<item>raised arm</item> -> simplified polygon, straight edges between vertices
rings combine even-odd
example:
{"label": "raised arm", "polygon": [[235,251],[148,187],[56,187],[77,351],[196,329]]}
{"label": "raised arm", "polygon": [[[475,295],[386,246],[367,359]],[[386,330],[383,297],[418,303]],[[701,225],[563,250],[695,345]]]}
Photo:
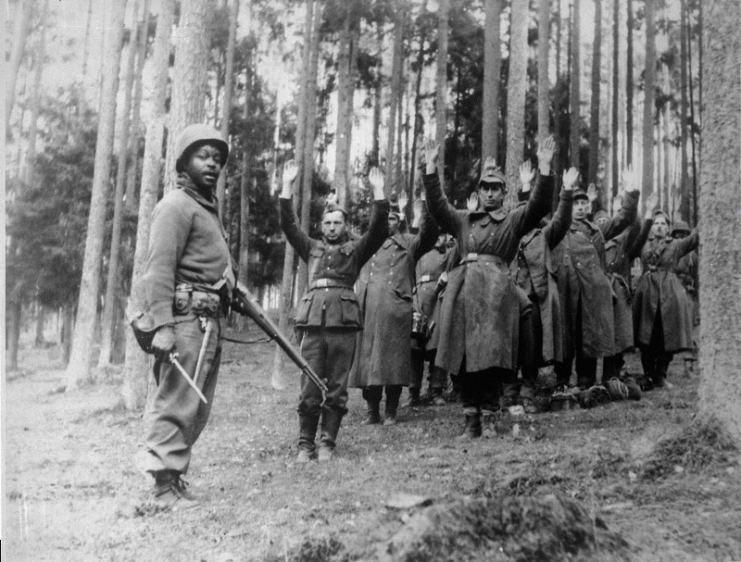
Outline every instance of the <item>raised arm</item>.
{"label": "raised arm", "polygon": [[564,173],[563,188],[560,195],[559,204],[552,219],[543,230],[544,235],[550,249],[555,248],[565,236],[568,231],[571,221],[573,202],[573,189],[575,184],[578,179],[578,171],[574,168]]}
{"label": "raised arm", "polygon": [[299,169],[293,161],[290,161],[285,164],[282,180],[282,190],[280,196],[280,223],[288,241],[293,247],[301,259],[308,262],[310,252],[313,242],[306,232],[300,229],[298,225],[298,219],[294,210],[292,200],[292,185],[296,178]]}
{"label": "raised arm", "polygon": [[389,203],[385,196],[383,175],[376,167],[369,171],[368,180],[373,188],[374,199],[368,231],[357,241],[356,249],[359,257],[359,267],[361,267],[372,257],[381,246],[388,236],[388,225]]}
{"label": "raised arm", "polygon": [[600,228],[606,241],[613,238],[622,232],[634,222],[637,214],[638,199],[640,194],[640,178],[637,172],[628,167],[624,173],[624,177],[626,186],[622,206],[617,215],[610,219]]}
{"label": "raised arm", "polygon": [[678,259],[698,248],[699,244],[699,232],[697,227],[695,227],[690,234],[690,235],[680,240],[675,241],[677,254]]}
{"label": "raised arm", "polygon": [[427,138],[424,143],[425,173],[423,177],[423,183],[426,196],[428,210],[432,217],[441,228],[456,237],[460,234],[462,224],[460,215],[457,211],[449,202],[442,189],[436,167],[436,161],[438,150],[434,139]]}
{"label": "raised arm", "polygon": [[648,238],[653,224],[653,213],[658,201],[658,197],[656,191],[647,197],[644,218],[637,230],[637,234],[629,236],[625,251],[630,260],[640,256],[640,253]]}
{"label": "raised arm", "polygon": [[415,237],[412,246],[412,251],[413,259],[415,263],[425,254],[434,248],[435,243],[439,235],[440,231],[439,227],[427,210],[426,204],[422,204],[421,209],[420,229]]}
{"label": "raised arm", "polygon": [[538,152],[539,172],[534,190],[525,206],[517,209],[512,213],[518,213],[513,222],[516,236],[520,237],[536,227],[542,218],[550,212],[554,182],[554,177],[551,173],[551,164],[556,148],[553,137],[548,137],[539,144]]}

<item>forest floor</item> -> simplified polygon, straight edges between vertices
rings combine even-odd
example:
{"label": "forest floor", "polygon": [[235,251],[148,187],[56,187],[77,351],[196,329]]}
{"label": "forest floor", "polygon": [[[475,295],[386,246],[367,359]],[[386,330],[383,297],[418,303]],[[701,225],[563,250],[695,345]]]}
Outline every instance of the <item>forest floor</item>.
{"label": "forest floor", "polygon": [[[741,561],[741,455],[711,432],[701,433],[694,418],[699,378],[685,375],[680,360],[672,364],[670,376],[674,389],[648,392],[640,402],[614,402],[586,410],[576,409],[538,414],[500,425],[502,435],[461,442],[462,417],[460,404],[401,410],[397,426],[367,426],[362,424],[364,405],[358,389],[351,389],[349,414],[342,423],[336,459],[329,463],[295,464],[297,374],[287,370],[288,389],[277,391],[270,386],[273,344],[243,346],[227,343],[210,421],[195,447],[188,481],[201,502],[196,509],[154,513],[137,511],[152,481],[136,468],[146,429],[142,415],[124,410],[120,397],[121,369],[108,369],[97,383],[69,393],[58,393],[63,374],[58,348],[21,350],[21,371],[10,374],[5,389],[3,560],[12,561],[173,561],[204,562],[362,560],[596,560]],[[554,498],[561,502],[558,514],[567,526],[569,514],[588,517],[585,551],[567,551],[577,531],[562,529],[557,539],[566,551],[529,550],[507,544],[503,537],[513,527],[512,505],[521,506],[520,523]],[[477,524],[471,514],[487,507],[502,508],[502,519],[511,518],[496,537],[483,540],[486,530],[456,532],[454,522]],[[455,513],[444,534],[419,528],[439,519],[441,513]],[[616,545],[612,558],[594,546],[601,541]],[[654,444],[673,436],[658,452]]]}

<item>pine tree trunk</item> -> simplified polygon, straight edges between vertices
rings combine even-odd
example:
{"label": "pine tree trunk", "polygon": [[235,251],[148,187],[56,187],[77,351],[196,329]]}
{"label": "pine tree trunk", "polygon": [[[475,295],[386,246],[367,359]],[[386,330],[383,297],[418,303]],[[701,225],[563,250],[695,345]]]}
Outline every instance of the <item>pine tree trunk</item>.
{"label": "pine tree trunk", "polygon": [[[599,125],[600,103],[601,68],[602,15],[601,10],[601,0],[594,0],[595,9],[593,55],[592,62],[590,118],[589,151],[589,158],[588,181],[596,184],[597,180],[599,164],[600,144]],[[602,189],[603,195],[606,191]]]}
{"label": "pine tree trunk", "polygon": [[7,361],[5,365],[6,372],[13,371],[18,369],[18,357],[20,333],[20,329],[22,317],[22,301],[19,295],[17,298],[7,298],[8,307],[7,344]]}
{"label": "pine tree trunk", "polygon": [[34,347],[38,348],[43,347],[45,343],[44,334],[44,325],[46,316],[44,307],[41,303],[37,303],[36,325],[36,329],[34,343]]}
{"label": "pine tree trunk", "polygon": [[138,206],[136,184],[139,161],[139,150],[141,138],[140,132],[141,116],[142,84],[150,17],[149,0],[144,0],[143,19],[139,26],[137,37],[137,62],[134,80],[135,80],[129,143],[129,154],[132,162],[128,168],[125,202],[125,214],[134,215]]}
{"label": "pine tree trunk", "polygon": [[394,14],[394,24],[391,79],[389,103],[388,133],[385,156],[385,188],[387,197],[396,192],[396,186],[394,180],[395,169],[394,164],[394,154],[396,146],[396,136],[400,128],[401,115],[399,115],[398,98],[401,90],[402,58],[400,54],[403,47],[403,21],[402,7],[397,4]]}
{"label": "pine tree trunk", "polygon": [[40,106],[40,93],[42,77],[44,65],[46,41],[47,19],[49,0],[45,0],[40,24],[41,30],[41,34],[36,54],[33,90],[32,95],[31,115],[28,138],[28,146],[26,154],[24,173],[24,183],[28,185],[34,182],[35,176],[34,172],[36,155],[36,151],[37,129]]}
{"label": "pine tree trunk", "polygon": [[381,108],[382,100],[383,76],[382,70],[383,50],[383,29],[382,24],[378,21],[376,33],[378,66],[377,67],[377,77],[374,89],[373,115],[372,128],[372,146],[369,161],[370,166],[378,166],[380,163],[380,127],[382,107]]}
{"label": "pine tree trunk", "polygon": [[703,139],[700,208],[700,302],[702,306],[701,340],[699,354],[701,376],[699,392],[699,411],[704,420],[717,419],[741,447],[741,379],[738,375],[741,370],[741,324],[741,301],[738,290],[741,277],[741,239],[738,235],[741,225],[741,100],[741,36],[738,31],[741,27],[741,3],[709,0],[704,3],[706,30],[703,35],[705,63],[703,81],[708,87],[704,97],[705,108],[703,118],[706,125]]}
{"label": "pine tree trunk", "polygon": [[581,135],[580,102],[580,0],[574,0],[573,5],[570,37],[571,43],[570,99],[570,142],[569,144],[570,166],[578,169],[580,164],[579,154]]}
{"label": "pine tree trunk", "polygon": [[[420,99],[421,83],[424,60],[424,49],[425,39],[423,27],[420,29],[419,46],[416,63],[417,65],[417,72],[415,80],[415,84],[413,104],[414,117],[410,156],[411,164],[409,178],[409,196],[410,200],[414,200],[413,196],[415,184],[415,178],[417,167],[417,142],[422,134],[422,117],[420,113]],[[424,0],[420,14],[425,15],[427,7],[427,0]]]}
{"label": "pine tree trunk", "polygon": [[5,115],[6,123],[10,122],[12,111],[14,106],[17,78],[24,52],[30,17],[31,12],[34,2],[30,0],[17,3],[12,50],[10,57],[7,81],[5,89],[6,95],[6,108]]}
{"label": "pine tree trunk", "polygon": [[633,15],[632,0],[626,0],[627,12],[627,52],[626,75],[626,154],[627,166],[632,166],[633,162],[633,101],[634,91],[633,68]]}
{"label": "pine tree trunk", "polygon": [[687,5],[686,0],[680,0],[680,58],[679,62],[680,66],[680,129],[681,133],[680,142],[680,171],[681,177],[679,186],[681,201],[681,214],[683,220],[689,221],[690,210],[688,168],[687,156],[688,146],[688,123],[687,90],[688,85],[687,70]]}
{"label": "pine tree trunk", "polygon": [[618,196],[619,184],[618,140],[619,124],[619,20],[620,22],[619,12],[620,0],[613,0],[613,49],[612,104],[611,155],[612,169],[611,180],[612,186],[611,193],[612,197]]}
{"label": "pine tree trunk", "polygon": [[333,185],[337,191],[340,203],[344,204],[347,199],[348,175],[350,147],[350,138],[347,132],[351,131],[354,85],[354,74],[351,69],[354,58],[352,51],[353,44],[352,31],[352,14],[349,3],[344,7],[345,12],[343,26],[340,33],[339,44],[337,94],[338,101],[336,135],[335,134],[336,150],[334,180]]}
{"label": "pine tree trunk", "polygon": [[[239,12],[239,0],[231,0],[229,15],[229,31],[226,55],[226,66],[224,84],[224,98],[221,113],[221,125],[220,129],[223,137],[228,142],[230,130],[229,123],[231,110],[234,78],[234,57],[236,38],[237,23]],[[228,162],[225,164],[217,183],[217,196],[219,208],[219,215],[223,223],[226,219],[225,215],[227,207],[226,196],[225,198],[228,172],[227,166]]]}
{"label": "pine tree trunk", "polygon": [[655,0],[645,0],[646,47],[646,63],[644,77],[644,97],[643,134],[643,183],[642,187],[644,196],[648,196],[653,191],[654,183],[654,152],[655,148],[654,143],[655,79],[656,58],[655,35]]}
{"label": "pine tree trunk", "polygon": [[97,316],[97,304],[99,296],[102,249],[104,234],[106,203],[108,197],[116,105],[119,77],[120,57],[126,1],[110,3],[109,32],[103,67],[103,77],[92,190],[81,282],[78,303],[78,310],[72,342],[71,356],[66,372],[67,389],[72,389],[90,378],[90,373]]}
{"label": "pine tree trunk", "polygon": [[[488,158],[496,158],[498,147],[499,125],[499,102],[501,67],[500,27],[502,4],[502,0],[485,0],[485,18],[484,73],[482,131],[482,151],[481,158],[482,164]],[[541,3],[548,2],[550,0],[541,0]]]}
{"label": "pine tree trunk", "polygon": [[118,270],[121,241],[121,231],[123,208],[123,199],[127,167],[129,141],[130,115],[136,55],[135,31],[139,7],[139,0],[133,0],[133,22],[131,30],[124,83],[124,102],[118,141],[119,150],[115,192],[110,254],[108,262],[107,282],[103,313],[101,320],[101,345],[98,366],[102,367],[110,363],[113,344],[114,318],[114,311],[116,304],[116,295],[119,290]]}
{"label": "pine tree trunk", "polygon": [[[438,172],[441,184],[445,185],[444,177],[445,161],[445,144],[447,129],[447,77],[449,17],[450,0],[438,0],[438,43],[436,85],[436,140],[439,145],[438,164]],[[401,36],[398,43],[401,44]]]}
{"label": "pine tree trunk", "polygon": [[507,185],[512,187],[506,191],[505,205],[512,205],[517,203],[517,190],[513,187],[519,185],[519,167],[522,162],[524,150],[525,126],[525,108],[527,81],[528,50],[527,39],[529,12],[529,2],[514,2],[511,17],[510,36],[511,34],[510,49],[509,73],[507,89],[507,139],[506,172]]}
{"label": "pine tree trunk", "polygon": [[546,138],[550,132],[550,93],[549,70],[550,27],[551,5],[551,0],[539,0],[538,30],[538,131],[537,135],[539,139]]}
{"label": "pine tree trunk", "polygon": [[215,9],[213,0],[181,0],[180,21],[176,31],[175,60],[172,87],[172,97],[168,128],[168,144],[164,188],[165,194],[174,188],[176,154],[174,154],[176,140],[184,128],[192,124],[204,122],[206,91],[208,83],[207,66],[209,58],[210,41],[209,32],[211,27],[209,23]]}
{"label": "pine tree trunk", "polygon": [[[82,84],[83,88],[87,86],[87,76],[88,70],[89,50],[90,52],[89,43],[92,20],[92,11],[93,0],[88,0],[88,6],[86,22],[86,27],[83,51],[83,60],[81,84]],[[81,96],[82,100],[86,100],[85,96]]]}
{"label": "pine tree trunk", "polygon": [[66,367],[70,360],[71,350],[72,336],[74,325],[74,306],[70,303],[68,303],[63,306],[63,329],[64,337],[62,341],[62,345],[63,365]]}
{"label": "pine tree trunk", "polygon": [[[137,234],[131,285],[130,305],[131,311],[144,310],[145,296],[140,281],[144,272],[149,243],[149,237],[151,225],[151,215],[157,200],[165,125],[165,106],[169,60],[171,45],[170,41],[174,14],[175,0],[161,0],[151,62],[153,70],[154,81],[151,94],[152,106],[151,114],[147,126],[139,203]],[[126,408],[130,410],[140,409],[145,403],[147,390],[149,358],[141,349],[129,329],[126,338],[124,381],[122,392]]]}
{"label": "pine tree trunk", "polygon": [[[250,256],[250,169],[251,155],[248,150],[244,150],[242,155],[239,197],[239,256],[238,261],[239,265],[238,276],[240,282],[249,288],[250,284],[249,260]],[[245,100],[243,110],[243,117],[245,122],[249,119],[251,87],[249,61],[247,61],[245,72]],[[277,136],[280,129],[280,106],[277,106],[276,129],[274,133],[274,147],[273,164],[270,175],[271,181],[275,176],[276,160],[279,137]],[[236,323],[241,332],[247,329],[247,320],[246,316],[240,316]]]}

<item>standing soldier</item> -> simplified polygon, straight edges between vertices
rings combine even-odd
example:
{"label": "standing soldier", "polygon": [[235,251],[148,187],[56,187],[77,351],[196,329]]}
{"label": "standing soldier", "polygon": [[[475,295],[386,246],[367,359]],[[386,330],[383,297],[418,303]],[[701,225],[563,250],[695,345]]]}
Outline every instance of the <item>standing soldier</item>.
{"label": "standing soldier", "polygon": [[413,333],[411,354],[412,370],[412,378],[409,389],[409,397],[408,406],[413,407],[422,404],[421,389],[424,376],[424,369],[425,361],[429,362],[429,385],[431,397],[436,405],[444,405],[443,393],[446,383],[447,375],[444,370],[434,366],[434,361],[437,345],[431,338],[431,333],[437,324],[436,318],[438,299],[443,286],[440,278],[446,268],[446,253],[448,249],[448,234],[440,234],[434,248],[422,256],[416,265],[416,291],[414,295],[414,310],[415,318],[420,318],[426,328],[423,333]]}
{"label": "standing soldier", "polygon": [[[621,378],[621,373],[624,362],[623,353],[634,346],[632,318],[630,276],[631,263],[639,254],[648,237],[652,224],[653,211],[658,201],[658,195],[654,192],[647,198],[644,221],[636,220],[631,226],[605,244],[606,271],[610,279],[614,295],[613,306],[615,333],[615,342],[614,353],[603,360],[603,381],[607,381],[612,398],[628,398],[637,400],[641,399],[641,390],[633,376],[628,374]],[[595,223],[600,227],[604,227],[609,218],[604,211],[599,211],[594,215]],[[619,378],[627,387],[622,392],[616,392],[610,381]]]}
{"label": "standing soldier", "polygon": [[633,306],[633,317],[635,341],[641,352],[641,361],[645,376],[657,387],[669,386],[666,380],[668,368],[674,353],[692,348],[692,333],[693,321],[687,301],[688,295],[675,270],[680,259],[698,247],[699,237],[696,229],[687,237],[673,241],[669,236],[669,220],[661,210],[654,214],[653,234],[640,252],[643,272],[637,286]]}
{"label": "standing soldier", "polygon": [[326,379],[329,389],[323,407],[321,391],[308,377],[302,375],[300,400],[298,408],[300,430],[298,462],[306,462],[314,458],[316,434],[321,414],[321,435],[317,459],[325,462],[332,458],[342,418],[347,412],[347,385],[356,343],[356,332],[362,328],[360,309],[353,287],[361,268],[386,239],[387,229],[388,203],[384,197],[382,176],[377,169],[371,170],[369,178],[373,188],[374,200],[368,232],[358,239],[351,239],[348,233],[345,210],[335,204],[328,204],[322,215],[322,239],[314,240],[298,227],[291,199],[293,182],[297,174],[297,166],[291,162],[284,169],[280,206],[281,224],[287,238],[298,254],[308,265],[310,286],[299,305],[296,317],[296,329],[301,332],[301,349],[304,357],[320,378]]}
{"label": "standing soldier", "polygon": [[[574,167],[564,174],[560,202],[551,221],[542,220],[540,225],[525,235],[520,242],[516,261],[513,265],[516,284],[526,292],[532,305],[531,325],[532,349],[523,353],[521,363],[522,383],[514,382],[504,385],[504,406],[513,406],[518,397],[526,413],[535,413],[534,396],[535,386],[539,367],[563,359],[563,331],[556,276],[551,259],[551,252],[565,236],[571,222],[573,188],[578,178],[578,172]],[[535,171],[527,160],[520,168],[522,190],[518,195],[522,206],[529,200]]]}
{"label": "standing soldier", "polygon": [[549,211],[553,185],[550,165],[555,149],[555,141],[549,137],[540,145],[538,153],[540,172],[533,195],[527,204],[508,211],[503,208],[505,177],[490,159],[486,162],[476,191],[482,206],[474,211],[458,211],[448,201],[441,188],[435,165],[438,149],[433,139],[426,140],[426,173],[423,179],[430,213],[443,230],[452,234],[458,242],[461,261],[450,273],[440,313],[440,342],[435,363],[450,373],[461,373],[461,390],[466,425],[463,435],[469,438],[478,437],[482,434],[482,413],[487,427],[493,425],[495,411],[499,409],[499,391],[502,384],[516,373],[519,341],[520,299],[507,265],[515,257],[521,237],[535,227]]}
{"label": "standing soldier", "polygon": [[[413,313],[412,309],[415,266],[420,257],[432,249],[439,231],[436,224],[427,218],[423,206],[420,230],[416,235],[399,232],[402,216],[402,212],[390,212],[388,219],[388,237],[362,270],[356,288],[364,318],[363,329],[359,336],[357,352],[351,375],[350,386],[362,388],[362,393],[367,405],[367,424],[380,423],[380,404],[384,388],[386,396],[384,425],[395,425],[402,387],[410,385],[411,363],[411,333]],[[403,193],[400,199],[401,211],[406,207],[407,200]]]}
{"label": "standing soldier", "polygon": [[[563,361],[556,363],[557,385],[563,390],[568,388],[573,363],[576,359],[577,384],[580,389],[589,389],[595,385],[597,358],[612,355],[615,338],[611,283],[605,272],[605,241],[616,237],[635,220],[640,187],[632,180],[623,199],[623,205],[617,215],[600,227],[589,221],[586,216],[590,209],[588,194],[578,189],[574,195],[572,222],[568,232],[560,244],[553,250],[552,259],[558,278],[559,293],[564,321],[565,351]],[[590,393],[581,393],[580,402],[586,406],[591,405]],[[605,389],[604,397],[610,399]]]}
{"label": "standing soldier", "polygon": [[[221,301],[222,297],[229,300],[235,277],[232,269],[225,232],[217,214],[216,183],[230,151],[220,132],[205,124],[195,124],[184,129],[176,143],[177,188],[167,193],[154,208],[146,267],[142,279],[147,308],[156,329],[151,347],[156,357],[154,372],[157,388],[151,410],[151,424],[147,441],[147,469],[156,480],[150,497],[158,506],[183,508],[195,505],[195,498],[187,491],[181,477],[188,471],[192,447],[203,429],[209,416],[220,363],[220,322],[222,307],[230,303]],[[202,400],[179,371],[178,363],[195,382],[206,400]],[[178,365],[169,360],[177,355]],[[218,290],[226,285],[226,292]]]}

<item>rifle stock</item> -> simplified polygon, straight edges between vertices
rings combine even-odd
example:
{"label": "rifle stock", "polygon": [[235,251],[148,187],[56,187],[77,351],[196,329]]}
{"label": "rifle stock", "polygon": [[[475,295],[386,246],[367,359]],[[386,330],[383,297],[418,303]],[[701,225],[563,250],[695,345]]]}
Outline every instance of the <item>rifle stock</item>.
{"label": "rifle stock", "polygon": [[257,302],[255,298],[241,282],[237,282],[233,292],[233,299],[232,306],[234,310],[250,318],[272,339],[276,341],[286,354],[299,368],[302,372],[320,388],[324,397],[328,390],[326,382],[319,377],[300,353],[282,333]]}

